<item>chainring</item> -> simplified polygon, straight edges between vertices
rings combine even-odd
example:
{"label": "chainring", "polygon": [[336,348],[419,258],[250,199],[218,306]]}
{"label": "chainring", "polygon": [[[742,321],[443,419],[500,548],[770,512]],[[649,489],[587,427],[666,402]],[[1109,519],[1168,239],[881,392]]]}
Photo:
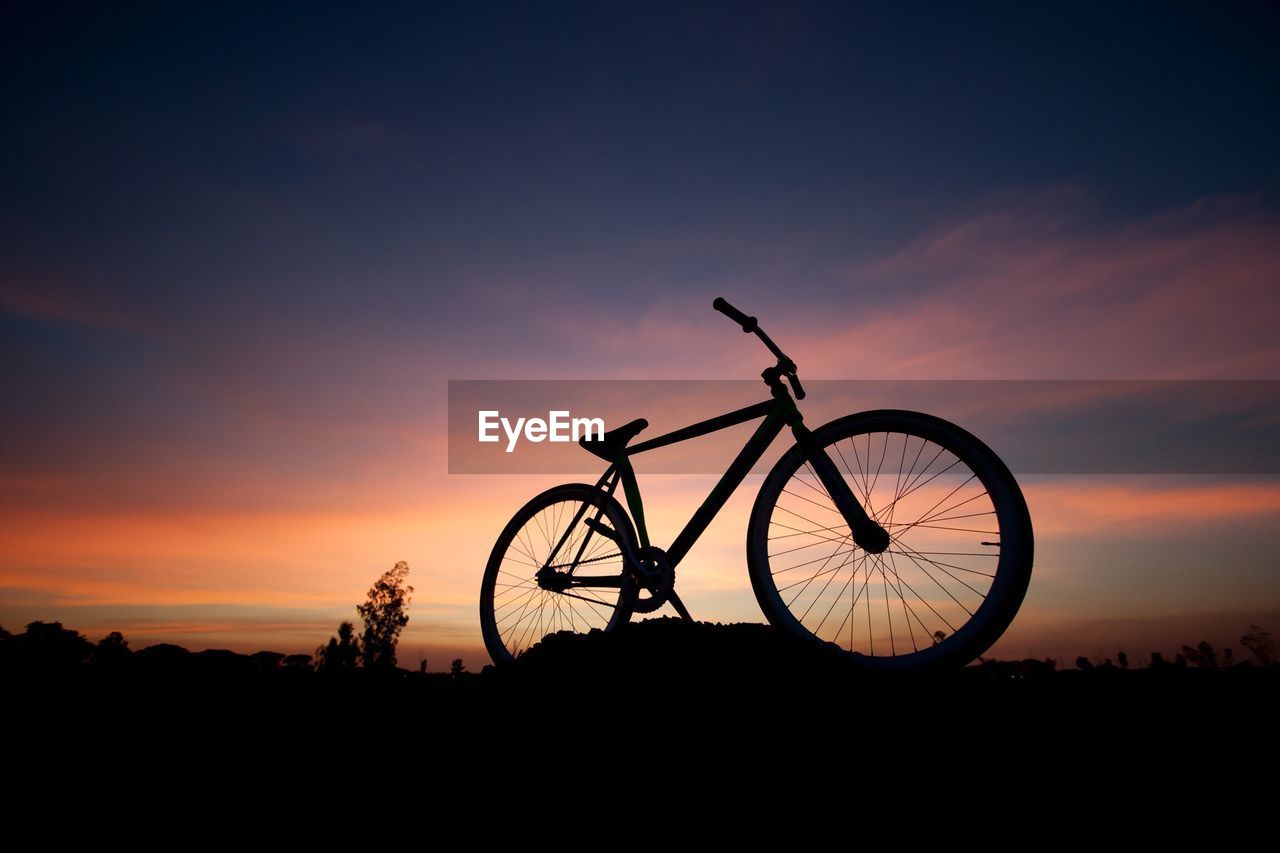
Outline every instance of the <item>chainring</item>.
{"label": "chainring", "polygon": [[631,590],[631,609],[637,613],[650,613],[656,611],[667,602],[674,588],[675,570],[664,550],[655,546],[646,546],[637,550],[636,556],[643,567],[653,573],[646,577],[639,575],[634,568],[630,572],[632,581]]}

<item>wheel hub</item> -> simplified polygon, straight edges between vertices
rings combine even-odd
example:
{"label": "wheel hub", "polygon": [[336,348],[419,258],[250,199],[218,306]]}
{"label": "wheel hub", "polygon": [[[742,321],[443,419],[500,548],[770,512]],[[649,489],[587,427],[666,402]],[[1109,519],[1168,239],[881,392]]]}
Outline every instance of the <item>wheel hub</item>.
{"label": "wheel hub", "polygon": [[857,531],[854,536],[854,542],[869,553],[876,554],[884,553],[891,543],[891,538],[886,529],[872,520],[869,525]]}

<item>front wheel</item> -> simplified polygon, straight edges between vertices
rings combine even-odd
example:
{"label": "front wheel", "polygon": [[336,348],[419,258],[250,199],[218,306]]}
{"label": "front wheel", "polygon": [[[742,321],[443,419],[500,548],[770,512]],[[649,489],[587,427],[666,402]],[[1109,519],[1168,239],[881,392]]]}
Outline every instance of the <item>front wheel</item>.
{"label": "front wheel", "polygon": [[890,545],[878,555],[858,548],[845,521],[798,445],[783,456],[767,477],[754,504],[748,531],[748,565],[755,595],[770,624],[796,635],[834,644],[857,663],[880,668],[906,670],[965,665],[986,651],[1004,632],[1018,610],[1028,586],[1033,558],[1033,536],[1029,512],[1017,482],[998,456],[974,436],[945,420],[912,411],[878,410],[847,416],[815,430],[814,441],[833,462],[869,515],[890,534]]}
{"label": "front wheel", "polygon": [[610,631],[629,620],[632,597],[624,594],[629,578],[618,542],[605,537],[587,524],[589,519],[610,530],[634,551],[635,535],[630,520],[616,499],[587,484],[566,484],[547,490],[522,506],[499,536],[484,572],[480,600],[480,615],[483,641],[495,664],[510,663],[548,634],[563,631],[586,633],[594,629]]}

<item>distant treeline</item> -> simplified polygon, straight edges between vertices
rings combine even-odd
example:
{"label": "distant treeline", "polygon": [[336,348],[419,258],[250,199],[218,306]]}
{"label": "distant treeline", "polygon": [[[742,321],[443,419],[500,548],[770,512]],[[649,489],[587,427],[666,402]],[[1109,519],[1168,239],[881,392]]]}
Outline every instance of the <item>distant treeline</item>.
{"label": "distant treeline", "polygon": [[[650,671],[719,670],[726,674],[780,672],[819,674],[846,666],[840,655],[786,636],[764,625],[688,623],[675,619],[658,619],[630,624],[611,634],[580,635],[565,633],[547,637],[519,660],[513,669],[528,675],[580,669],[598,671],[613,668]],[[121,632],[112,632],[95,642],[58,622],[36,622],[17,635],[0,628],[0,669],[9,674],[52,675],[82,672],[109,673],[216,675],[220,676],[360,672],[428,676],[426,660],[415,670],[385,665],[365,666],[348,624],[315,655],[262,651],[249,655],[218,648],[195,652],[166,642],[134,650]],[[1238,661],[1228,648],[1219,653],[1207,642],[1186,646],[1170,660],[1156,651],[1133,668],[1125,651],[1101,660],[1079,657],[1074,671],[1102,675],[1136,671],[1161,672],[1263,668],[1277,668],[1276,646],[1269,633],[1255,625],[1240,640],[1251,655]],[[965,670],[972,676],[1018,679],[1045,678],[1064,671],[1055,660],[1024,659],[1015,661],[983,660]],[[446,674],[455,678],[470,675],[460,659],[454,659]]]}

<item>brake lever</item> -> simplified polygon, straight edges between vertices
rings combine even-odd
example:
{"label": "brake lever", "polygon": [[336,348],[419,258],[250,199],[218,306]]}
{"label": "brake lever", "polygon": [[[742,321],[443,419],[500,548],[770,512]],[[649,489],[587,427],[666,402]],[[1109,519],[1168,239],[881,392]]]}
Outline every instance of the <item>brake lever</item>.
{"label": "brake lever", "polygon": [[784,374],[791,388],[795,398],[802,401],[806,395],[797,374],[794,370]]}

